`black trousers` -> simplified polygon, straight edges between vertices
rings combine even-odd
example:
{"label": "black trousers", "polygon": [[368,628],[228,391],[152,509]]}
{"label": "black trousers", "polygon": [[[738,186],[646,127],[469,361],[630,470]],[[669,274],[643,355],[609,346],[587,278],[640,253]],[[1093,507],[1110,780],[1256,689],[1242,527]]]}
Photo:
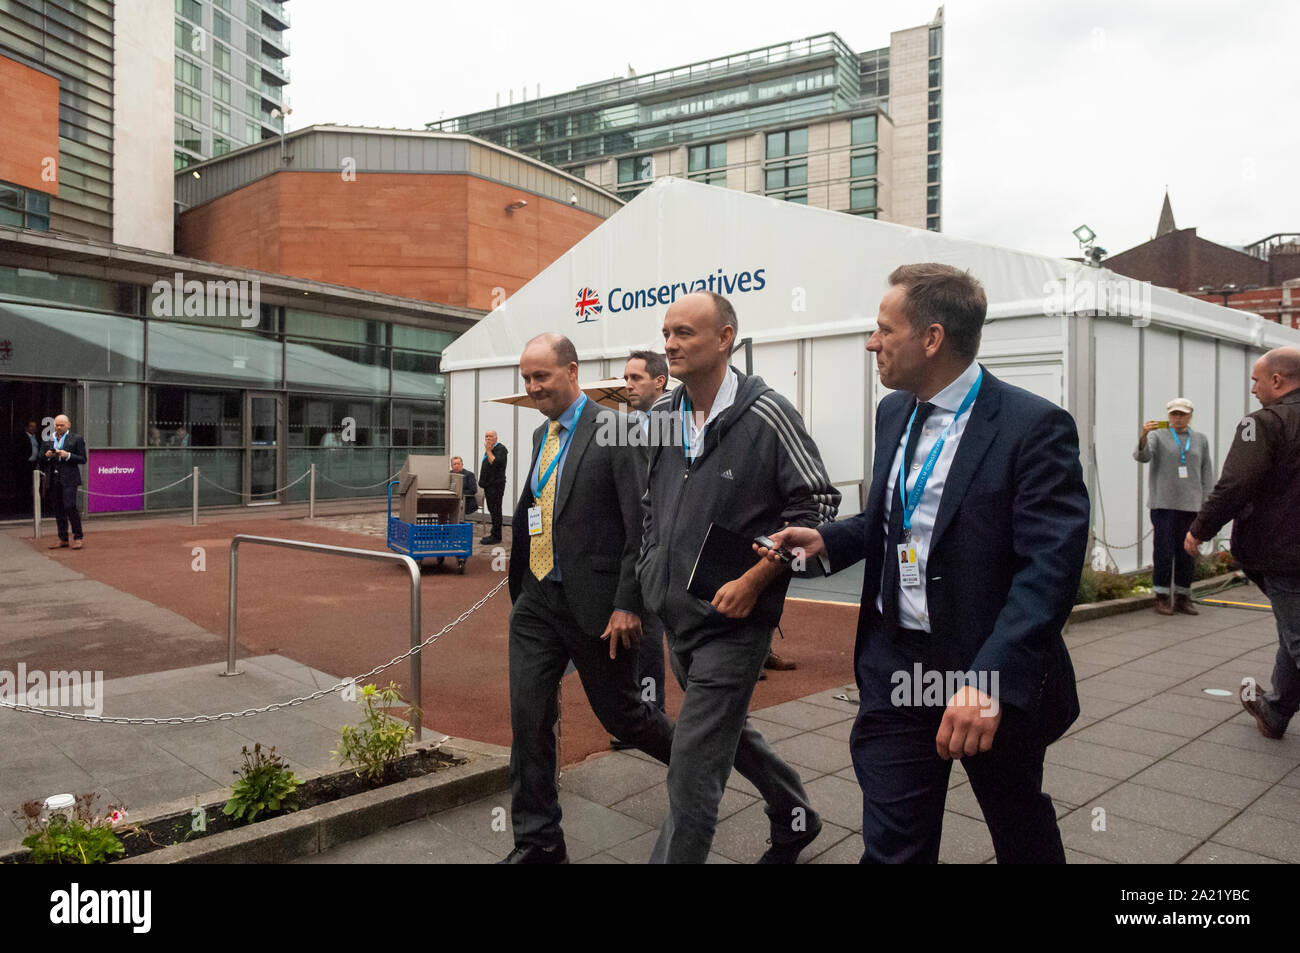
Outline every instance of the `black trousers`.
{"label": "black trousers", "polygon": [[1170,594],[1172,573],[1173,594],[1189,594],[1194,577],[1194,558],[1186,552],[1183,545],[1187,533],[1196,516],[1196,512],[1165,509],[1151,509],[1151,517],[1153,528],[1153,588],[1157,593]]}
{"label": "black trousers", "polygon": [[77,503],[77,486],[71,485],[65,486],[56,479],[50,486],[48,495],[55,515],[58,537],[66,543],[69,538],[69,524],[71,525],[72,537],[80,540],[83,536],[82,525]]}
{"label": "black trousers", "polygon": [[491,535],[499,539],[502,537],[503,518],[502,511],[503,496],[505,486],[483,486],[486,507],[491,517]]}
{"label": "black trousers", "polygon": [[556,785],[557,746],[554,728],[557,717],[557,689],[570,658],[576,668],[594,713],[608,733],[637,747],[666,764],[672,751],[673,726],[658,708],[642,700],[637,680],[637,651],[619,651],[616,659],[610,660],[608,643],[580,628],[570,610],[560,583],[539,582],[526,572],[521,593],[511,612],[509,632],[509,665],[512,739],[510,765],[513,829],[516,846],[535,844],[545,846],[562,842],[561,813]]}
{"label": "black trousers", "polygon": [[[934,863],[938,862],[944,810],[952,762],[938,757],[935,742],[947,698],[935,704],[915,704],[915,692],[896,692],[900,672],[911,677],[918,662],[924,671],[943,672],[948,664],[936,650],[932,635],[903,631],[892,637],[877,618],[860,644],[857,668],[861,702],[849,742],[854,768],[863,793],[863,863]],[[1004,704],[991,751],[961,759],[973,791],[985,817],[999,863],[1065,863],[1064,850],[1051,799],[1041,791],[1045,748],[1032,743],[1032,727],[1020,711]]]}

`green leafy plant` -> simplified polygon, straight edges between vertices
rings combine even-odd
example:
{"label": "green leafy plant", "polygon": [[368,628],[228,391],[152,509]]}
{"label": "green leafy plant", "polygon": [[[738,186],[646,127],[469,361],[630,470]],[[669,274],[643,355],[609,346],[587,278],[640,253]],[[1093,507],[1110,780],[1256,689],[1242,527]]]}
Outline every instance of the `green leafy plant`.
{"label": "green leafy plant", "polygon": [[398,760],[402,758],[414,736],[414,731],[410,726],[391,719],[383,709],[396,704],[405,704],[395,683],[391,682],[386,688],[378,689],[372,684],[365,685],[357,702],[363,709],[363,720],[359,726],[346,725],[341,728],[339,749],[331,753],[344,765],[354,764],[356,776],[365,778],[372,783],[379,783],[384,780]]}
{"label": "green leafy plant", "polygon": [[253,751],[244,746],[241,751],[244,763],[240,771],[236,772],[241,778],[232,785],[232,795],[223,809],[223,813],[245,823],[253,823],[262,811],[297,810],[297,789],[301,782],[286,766],[273,747],[263,753],[260,743],[255,743]]}
{"label": "green leafy plant", "polygon": [[93,805],[97,795],[92,792],[76,796],[71,817],[59,812],[47,815],[40,801],[27,801],[14,814],[25,821],[29,832],[22,842],[30,851],[32,862],[38,864],[88,864],[105,863],[126,850],[113,828],[126,818],[126,810],[110,806],[108,812],[102,817],[94,814]]}
{"label": "green leafy plant", "polygon": [[1239,568],[1229,550],[1222,550],[1209,555],[1198,556],[1195,562],[1194,580],[1198,581],[1235,571]]}

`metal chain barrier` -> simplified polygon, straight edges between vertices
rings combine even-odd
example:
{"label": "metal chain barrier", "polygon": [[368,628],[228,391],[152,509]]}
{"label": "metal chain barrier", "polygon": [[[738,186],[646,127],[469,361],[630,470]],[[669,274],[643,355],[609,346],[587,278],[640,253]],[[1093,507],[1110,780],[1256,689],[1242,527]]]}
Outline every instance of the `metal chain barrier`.
{"label": "metal chain barrier", "polygon": [[[282,492],[294,486],[309,476],[311,471],[308,468],[301,476],[285,486],[268,491],[261,491],[254,493],[250,492],[248,496],[253,497],[264,495],[270,495]],[[209,479],[200,472],[199,477],[202,481],[222,491],[235,496],[242,496],[241,492],[232,490],[222,486]]]}
{"label": "metal chain barrier", "polygon": [[377,483],[360,486],[356,486],[337,482],[321,473],[316,474],[319,479],[339,487],[355,490],[361,490],[375,488],[391,483],[401,472],[400,470],[388,478]]}
{"label": "metal chain barrier", "polygon": [[171,725],[199,724],[230,720],[240,717],[247,717],[305,704],[364,681],[431,645],[486,604],[509,580],[508,574],[485,595],[455,619],[420,644],[357,677],[343,680],[326,689],[321,689],[310,694],[256,708],[218,714],[168,717],[150,717],[100,716],[80,714],[0,701],[0,707],[49,717],[103,724],[152,725],[164,724]]}
{"label": "metal chain barrier", "polygon": [[192,474],[187,474],[185,477],[164,486],[149,490],[145,490],[138,493],[118,494],[114,494],[90,491],[83,486],[78,486],[78,491],[88,495],[117,498],[133,498],[141,496],[145,496],[167,490],[179,485],[191,479]]}

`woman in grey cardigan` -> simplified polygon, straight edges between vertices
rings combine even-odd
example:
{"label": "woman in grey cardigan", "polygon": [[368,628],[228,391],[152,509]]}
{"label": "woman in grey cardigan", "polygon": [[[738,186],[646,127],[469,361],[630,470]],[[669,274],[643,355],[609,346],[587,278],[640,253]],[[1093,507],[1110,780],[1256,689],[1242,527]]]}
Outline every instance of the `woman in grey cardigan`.
{"label": "woman in grey cardigan", "polygon": [[1143,424],[1134,458],[1142,463],[1150,463],[1148,503],[1154,531],[1153,586],[1157,598],[1156,611],[1164,616],[1180,612],[1191,615],[1199,614],[1189,599],[1195,560],[1185,552],[1182,544],[1188,529],[1215,484],[1214,468],[1206,435],[1190,430],[1189,423],[1194,409],[1191,401],[1180,397],[1167,403],[1168,422],[1149,420]]}

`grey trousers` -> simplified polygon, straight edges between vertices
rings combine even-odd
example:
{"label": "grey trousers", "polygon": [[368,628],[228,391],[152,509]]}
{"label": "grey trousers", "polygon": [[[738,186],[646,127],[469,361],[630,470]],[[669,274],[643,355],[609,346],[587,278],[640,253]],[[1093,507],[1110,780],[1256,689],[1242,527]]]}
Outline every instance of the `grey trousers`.
{"label": "grey trousers", "polygon": [[748,721],[748,707],[770,645],[771,625],[747,624],[715,637],[688,651],[680,651],[671,631],[666,631],[672,669],[684,692],[673,738],[667,781],[671,808],[652,854],[651,863],[705,863],[716,829],[718,807],[733,766],[760,791],[765,800],[774,844],[796,840],[817,822],[798,774],[772,751],[760,733]]}
{"label": "grey trousers", "polygon": [[1277,624],[1279,643],[1272,679],[1272,689],[1260,698],[1266,719],[1273,728],[1284,730],[1300,706],[1300,575],[1287,575],[1272,573],[1250,573],[1251,577],[1270,599]]}
{"label": "grey trousers", "polygon": [[570,659],[575,664],[591,706],[605,730],[666,763],[670,755],[674,727],[657,707],[642,701],[637,678],[637,650],[619,652],[617,659],[610,660],[608,643],[581,629],[571,614],[560,583],[538,581],[526,573],[523,587],[510,615],[509,654],[512,739],[510,766],[513,832],[516,845],[552,846],[563,842],[556,778],[557,748],[554,726],[557,718],[557,689]]}

